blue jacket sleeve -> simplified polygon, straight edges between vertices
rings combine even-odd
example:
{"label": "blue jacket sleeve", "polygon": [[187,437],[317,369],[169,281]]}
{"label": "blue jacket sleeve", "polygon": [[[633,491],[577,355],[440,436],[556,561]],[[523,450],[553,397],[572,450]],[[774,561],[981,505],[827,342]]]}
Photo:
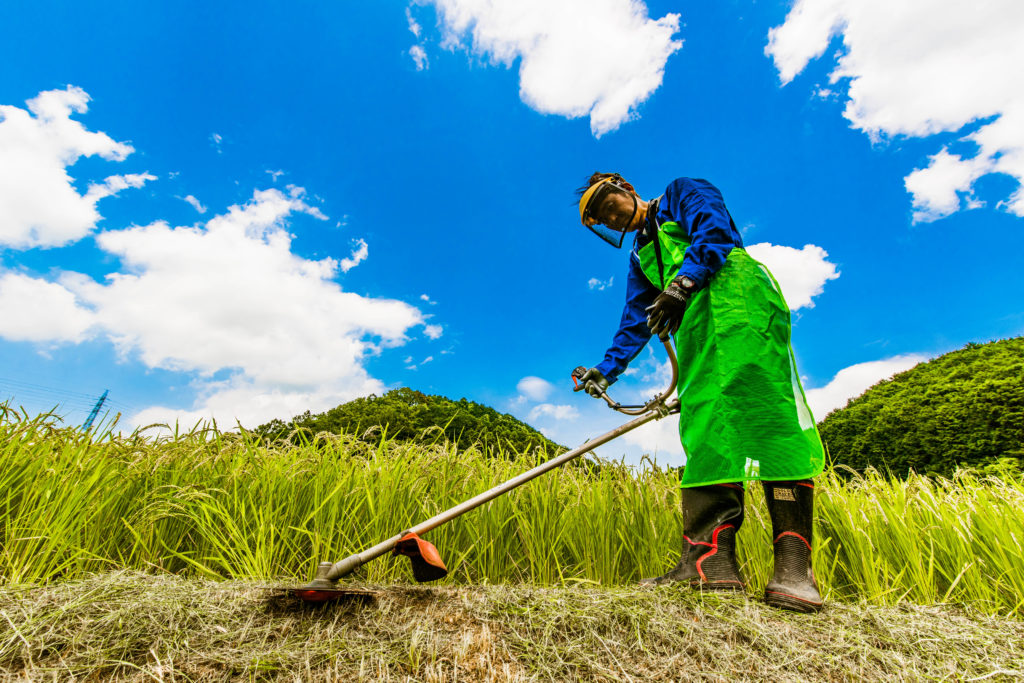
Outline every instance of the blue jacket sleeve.
{"label": "blue jacket sleeve", "polygon": [[646,321],[647,317],[645,310],[654,300],[660,292],[657,288],[652,286],[643,274],[636,254],[631,254],[627,283],[626,302],[618,330],[613,339],[612,346],[608,349],[602,362],[596,366],[610,383],[614,383],[627,366],[640,352],[647,343],[652,335]]}
{"label": "blue jacket sleeve", "polygon": [[735,246],[742,247],[742,240],[726,207],[720,191],[704,179],[679,178],[669,185],[660,204],[658,216],[659,222],[675,221],[685,226],[691,242],[677,276],[687,276],[700,287],[704,287],[709,278],[722,268],[730,251]]}

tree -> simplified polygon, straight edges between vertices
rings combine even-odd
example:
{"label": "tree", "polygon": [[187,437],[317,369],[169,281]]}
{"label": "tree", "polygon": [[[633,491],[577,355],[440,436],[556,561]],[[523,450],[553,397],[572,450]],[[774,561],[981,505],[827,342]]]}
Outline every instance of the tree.
{"label": "tree", "polygon": [[1024,461],[1024,336],[982,344],[972,343],[879,383],[860,396],[849,401],[845,407],[829,413],[819,425],[819,430],[833,460],[857,470],[872,466],[904,477],[911,468],[920,473],[950,475],[959,467],[971,467],[988,471],[996,462],[1003,469],[1021,466]]}
{"label": "tree", "polygon": [[282,439],[294,432],[309,439],[319,432],[353,435],[370,442],[378,441],[383,433],[393,440],[429,442],[446,439],[464,448],[474,445],[491,452],[521,453],[541,448],[551,453],[565,451],[564,447],[549,440],[536,430],[510,415],[499,413],[491,408],[462,398],[458,401],[436,395],[429,395],[407,388],[399,388],[379,396],[373,395],[351,401],[319,414],[303,413],[286,423],[281,420],[274,420],[256,428],[254,432],[270,441]]}

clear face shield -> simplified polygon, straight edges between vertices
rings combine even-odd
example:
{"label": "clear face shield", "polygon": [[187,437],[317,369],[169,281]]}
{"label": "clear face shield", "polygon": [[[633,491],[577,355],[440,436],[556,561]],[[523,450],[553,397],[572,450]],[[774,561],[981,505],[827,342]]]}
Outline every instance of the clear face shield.
{"label": "clear face shield", "polygon": [[632,223],[638,209],[638,203],[635,195],[619,185],[612,179],[606,179],[589,188],[581,199],[580,206],[582,223],[596,235],[614,247],[620,248],[628,228]]}

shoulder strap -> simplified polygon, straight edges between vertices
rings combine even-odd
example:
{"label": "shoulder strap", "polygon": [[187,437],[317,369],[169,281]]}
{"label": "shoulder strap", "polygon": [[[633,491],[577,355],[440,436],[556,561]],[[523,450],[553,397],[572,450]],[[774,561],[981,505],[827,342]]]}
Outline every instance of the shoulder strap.
{"label": "shoulder strap", "polygon": [[659,236],[660,228],[656,217],[658,212],[660,197],[650,201],[648,205],[645,228],[650,234],[654,244],[654,249],[658,269],[658,273],[661,289],[665,289],[663,260]]}

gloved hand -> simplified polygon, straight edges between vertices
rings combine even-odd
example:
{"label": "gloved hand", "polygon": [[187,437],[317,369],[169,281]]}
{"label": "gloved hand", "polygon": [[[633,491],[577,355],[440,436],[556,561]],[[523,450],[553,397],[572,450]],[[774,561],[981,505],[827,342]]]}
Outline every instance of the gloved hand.
{"label": "gloved hand", "polygon": [[609,387],[609,381],[604,377],[602,373],[595,368],[591,368],[581,377],[581,381],[584,385],[584,389],[591,397],[599,398],[603,392]]}
{"label": "gloved hand", "polygon": [[653,304],[645,309],[648,315],[647,323],[652,332],[663,339],[675,334],[679,328],[688,303],[697,286],[691,279],[685,276],[681,276],[672,280],[666,288],[655,300]]}

